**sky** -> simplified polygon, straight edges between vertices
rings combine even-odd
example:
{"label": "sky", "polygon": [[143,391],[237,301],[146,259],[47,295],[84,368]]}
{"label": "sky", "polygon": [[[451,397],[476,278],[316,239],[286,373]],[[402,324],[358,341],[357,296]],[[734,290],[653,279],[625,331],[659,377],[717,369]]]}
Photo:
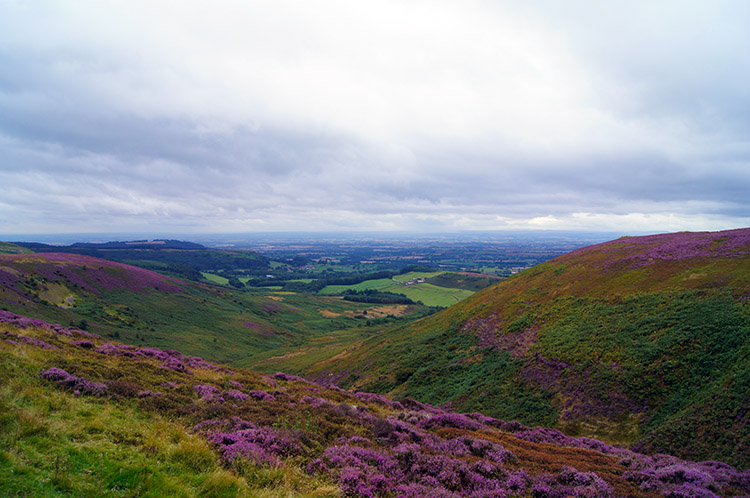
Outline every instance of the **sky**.
{"label": "sky", "polygon": [[27,1],[0,0],[0,234],[59,233],[230,233],[284,231],[395,231],[420,232],[545,229],[644,233],[727,229],[750,226],[750,84],[750,1],[649,1],[347,0],[126,0]]}

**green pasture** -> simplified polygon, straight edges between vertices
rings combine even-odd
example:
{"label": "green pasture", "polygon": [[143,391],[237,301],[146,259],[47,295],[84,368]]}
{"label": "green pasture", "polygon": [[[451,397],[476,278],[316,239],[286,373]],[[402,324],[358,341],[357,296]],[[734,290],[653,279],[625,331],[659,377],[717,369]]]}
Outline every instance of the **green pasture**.
{"label": "green pasture", "polygon": [[422,283],[409,286],[397,286],[397,291],[395,287],[391,292],[398,292],[404,294],[415,302],[420,301],[428,306],[434,306],[449,307],[474,294],[474,291],[441,287],[426,283]]}
{"label": "green pasture", "polygon": [[429,279],[444,274],[444,272],[412,272],[402,275],[398,275],[390,279],[382,279],[370,280],[352,285],[331,285],[325,287],[318,293],[324,295],[336,295],[348,290],[362,291],[371,289],[375,290],[402,294],[415,301],[420,301],[427,306],[435,306],[448,307],[474,294],[472,291],[455,288],[442,287],[428,283],[416,283],[408,286],[401,283],[414,279],[421,278]]}
{"label": "green pasture", "polygon": [[362,291],[372,289],[382,291],[390,291],[391,287],[396,287],[392,279],[375,279],[351,285],[330,285],[323,288],[319,293],[323,295],[336,295],[348,290]]}
{"label": "green pasture", "polygon": [[213,273],[207,272],[200,272],[207,281],[220,285],[227,285],[229,280],[226,278]]}

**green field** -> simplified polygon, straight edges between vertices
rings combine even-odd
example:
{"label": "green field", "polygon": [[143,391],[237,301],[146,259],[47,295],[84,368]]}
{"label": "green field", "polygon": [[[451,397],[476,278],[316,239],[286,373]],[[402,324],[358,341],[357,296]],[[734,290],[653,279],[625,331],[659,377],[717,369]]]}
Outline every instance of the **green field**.
{"label": "green field", "polygon": [[229,279],[209,272],[200,272],[207,281],[220,285],[227,285],[229,280]]}
{"label": "green field", "polygon": [[330,285],[323,288],[319,293],[323,295],[336,295],[347,290],[352,290],[361,291],[371,289],[382,291],[390,291],[391,288],[397,287],[391,279],[377,279],[375,280],[370,280],[352,285]]}
{"label": "green field", "polygon": [[458,289],[454,289],[436,286],[428,283],[421,283],[406,287],[404,286],[398,286],[391,292],[398,292],[404,294],[411,299],[415,301],[420,301],[428,306],[438,306],[447,307],[453,305],[474,294],[473,291]]}
{"label": "green field", "polygon": [[348,290],[362,291],[371,289],[386,292],[402,294],[415,301],[420,301],[428,306],[435,306],[448,307],[472,295],[473,291],[454,288],[441,287],[426,282],[403,286],[403,282],[419,278],[432,278],[440,275],[445,272],[411,272],[403,275],[398,275],[390,279],[382,279],[370,280],[352,285],[332,285],[324,287],[319,293],[325,295],[336,295]]}

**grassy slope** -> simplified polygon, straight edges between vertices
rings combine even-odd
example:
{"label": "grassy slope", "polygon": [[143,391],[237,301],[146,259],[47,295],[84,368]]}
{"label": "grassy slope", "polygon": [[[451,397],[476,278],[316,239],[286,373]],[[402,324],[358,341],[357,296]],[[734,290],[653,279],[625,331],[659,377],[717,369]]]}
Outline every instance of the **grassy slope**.
{"label": "grassy slope", "polygon": [[[324,480],[311,477],[295,466],[279,469],[250,466],[242,474],[226,468],[215,451],[205,440],[187,429],[195,420],[165,414],[127,391],[130,386],[162,388],[156,381],[179,380],[178,376],[165,372],[157,378],[148,378],[154,370],[125,364],[133,361],[104,357],[50,338],[50,334],[41,330],[22,330],[0,324],[0,331],[42,338],[60,349],[52,352],[29,345],[12,345],[0,340],[3,360],[0,364],[0,492],[3,496],[68,497],[223,497],[337,497],[336,488]],[[89,377],[104,381],[104,377],[121,376],[120,394],[101,398],[55,389],[53,384],[38,377],[41,369],[62,365],[71,371],[86,372]],[[196,381],[216,380],[218,375],[209,371],[197,371]]]}
{"label": "grassy slope", "polygon": [[32,253],[32,251],[26,248],[9,243],[5,242],[0,242],[0,254],[25,254]]}
{"label": "grassy slope", "polygon": [[99,334],[120,339],[128,343],[178,349],[193,354],[228,363],[250,365],[254,356],[279,347],[299,347],[311,338],[362,325],[361,312],[378,306],[344,301],[338,298],[267,292],[259,293],[242,292],[173,279],[141,269],[85,256],[62,254],[0,255],[0,308],[53,322],[79,325],[84,319],[89,329]]}
{"label": "grassy slope", "polygon": [[593,435],[654,450],[669,451],[698,458],[721,458],[746,466],[750,461],[750,412],[750,328],[748,294],[750,287],[750,230],[706,234],[681,234],[623,239],[579,250],[531,269],[475,295],[444,312],[403,327],[385,331],[333,359],[320,362],[308,370],[311,374],[333,371],[345,384],[379,392],[410,395],[434,403],[450,402],[462,411],[480,410],[505,419],[515,419],[534,424],[556,424],[574,433]]}
{"label": "grassy slope", "polygon": [[[311,474],[304,470],[310,461],[327,453],[346,454],[347,448],[388,456],[397,450],[386,434],[397,420],[423,420],[436,415],[446,421],[427,431],[414,421],[404,426],[420,433],[421,445],[411,444],[442,464],[435,483],[446,473],[446,484],[459,491],[470,491],[448,477],[458,464],[467,468],[487,468],[490,456],[464,456],[453,447],[476,440],[503,446],[511,454],[487,477],[505,485],[510,472],[523,477],[517,492],[502,496],[531,497],[538,482],[568,483],[569,468],[597,474],[611,486],[616,496],[657,496],[622,478],[629,469],[617,462],[621,457],[617,450],[600,445],[602,453],[590,449],[533,442],[517,438],[513,432],[526,429],[511,425],[501,429],[471,421],[474,427],[458,429],[453,421],[468,421],[429,407],[404,408],[379,398],[361,397],[284,377],[273,378],[242,370],[227,372],[210,365],[192,367],[189,373],[162,368],[156,358],[131,358],[99,353],[77,344],[83,339],[101,347],[103,340],[73,331],[70,337],[39,328],[20,329],[0,323],[0,463],[0,491],[5,496],[71,497],[162,496],[187,497],[331,497],[344,495],[338,489],[336,468]],[[276,449],[277,442],[267,444],[264,451],[278,451],[284,466],[269,465],[254,459],[252,451],[234,460],[222,460],[220,453],[227,440],[208,442],[204,433],[188,429],[203,420],[229,421],[238,419],[249,420],[276,438],[290,438],[303,449],[288,454]],[[40,378],[40,370],[59,367],[74,375],[105,384],[103,395],[79,394],[52,381]],[[194,384],[243,393],[274,390],[275,400],[237,399],[218,402],[200,398]],[[387,480],[401,473],[366,466],[338,476],[338,484],[344,488],[353,480],[368,483],[377,470],[385,472]],[[724,496],[733,496],[742,490],[725,483],[714,487]],[[390,487],[379,487],[374,496],[394,498],[399,495]],[[42,340],[54,349],[19,343],[23,337],[30,341]],[[665,479],[659,486],[664,492],[680,484]],[[653,466],[648,458],[628,453],[628,457]],[[581,484],[581,496],[592,496],[594,491]],[[690,465],[668,459],[659,465]],[[418,496],[433,496],[426,487]],[[371,496],[362,491],[347,496]],[[393,431],[391,437],[406,437]],[[426,444],[429,437],[439,443]],[[160,391],[158,395],[137,394]],[[484,467],[473,467],[482,460]]]}

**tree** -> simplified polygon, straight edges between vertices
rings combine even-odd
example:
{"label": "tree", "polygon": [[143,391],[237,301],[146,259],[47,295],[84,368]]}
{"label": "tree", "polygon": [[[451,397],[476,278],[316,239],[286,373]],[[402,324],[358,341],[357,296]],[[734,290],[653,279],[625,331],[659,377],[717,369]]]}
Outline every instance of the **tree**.
{"label": "tree", "polygon": [[240,289],[245,287],[245,284],[240,281],[236,276],[232,276],[228,281],[228,284],[236,288]]}

